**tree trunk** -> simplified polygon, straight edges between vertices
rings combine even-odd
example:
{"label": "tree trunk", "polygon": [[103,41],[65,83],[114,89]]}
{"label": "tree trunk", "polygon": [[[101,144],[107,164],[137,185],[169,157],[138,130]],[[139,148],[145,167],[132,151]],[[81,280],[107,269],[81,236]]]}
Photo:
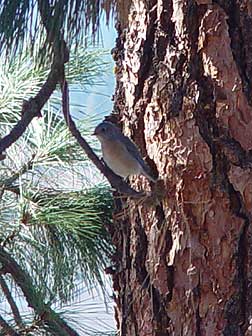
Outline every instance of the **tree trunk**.
{"label": "tree trunk", "polygon": [[115,217],[115,230],[113,240],[117,248],[115,257],[116,269],[113,278],[116,294],[116,307],[118,326],[122,336],[207,335],[252,335],[252,239],[251,232],[252,184],[251,174],[252,160],[252,6],[249,0],[187,0],[136,0],[130,10],[127,31],[118,26],[118,37],[114,55],[116,62],[117,85],[115,97],[115,114],[124,132],[134,140],[154,171],[158,171],[160,180],[157,185],[148,182],[145,177],[131,178],[131,185],[138,190],[153,191],[160,201],[141,200],[129,200],[123,204],[124,208]]}

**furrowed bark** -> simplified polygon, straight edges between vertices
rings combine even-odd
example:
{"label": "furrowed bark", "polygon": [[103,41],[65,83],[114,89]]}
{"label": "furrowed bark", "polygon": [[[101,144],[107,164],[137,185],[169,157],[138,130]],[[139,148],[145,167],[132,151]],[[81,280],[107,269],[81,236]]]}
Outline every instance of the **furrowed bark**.
{"label": "furrowed bark", "polygon": [[[252,7],[245,1],[214,1],[209,0],[187,1],[148,1],[138,0],[132,5],[127,32],[120,30],[114,54],[116,62],[117,85],[115,99],[115,110],[126,134],[132,137],[146,155],[148,163],[157,170],[164,183],[164,199],[158,204],[137,204],[131,201],[123,223],[117,223],[113,241],[117,249],[116,260],[118,269],[113,275],[114,285],[119,294],[116,298],[118,326],[122,335],[160,336],[165,335],[250,335],[252,306],[251,273],[252,268],[251,213],[252,200],[251,165],[252,141],[251,69]],[[131,185],[135,190],[140,186],[147,191],[148,186],[143,178],[136,178]]]}

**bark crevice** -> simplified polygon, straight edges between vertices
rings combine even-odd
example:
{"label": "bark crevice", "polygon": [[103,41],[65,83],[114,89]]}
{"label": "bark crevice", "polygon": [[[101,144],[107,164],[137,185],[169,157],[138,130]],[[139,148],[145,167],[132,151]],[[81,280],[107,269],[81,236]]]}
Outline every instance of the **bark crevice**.
{"label": "bark crevice", "polygon": [[231,41],[231,48],[236,65],[238,69],[242,84],[243,89],[249,104],[252,105],[252,99],[251,95],[252,85],[252,49],[251,45],[252,35],[252,19],[250,14],[249,16],[248,10],[242,2],[238,3],[234,0],[231,1],[221,0],[214,1],[220,5],[223,8],[227,14],[228,18],[227,20],[229,28],[229,34]]}
{"label": "bark crevice", "polygon": [[156,24],[157,14],[157,10],[158,9],[150,7],[152,8],[148,8],[149,15],[148,13],[149,22],[145,41],[144,39],[143,46],[141,52],[142,54],[140,58],[140,67],[138,71],[138,83],[135,87],[135,93],[134,97],[133,108],[134,108],[139,100],[143,95],[143,91],[146,79],[147,79],[152,65],[153,49],[154,40],[155,36]]}

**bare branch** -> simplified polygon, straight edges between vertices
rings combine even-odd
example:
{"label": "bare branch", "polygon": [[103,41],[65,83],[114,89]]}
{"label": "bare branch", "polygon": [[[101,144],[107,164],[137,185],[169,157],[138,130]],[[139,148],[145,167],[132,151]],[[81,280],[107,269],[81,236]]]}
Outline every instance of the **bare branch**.
{"label": "bare branch", "polygon": [[142,192],[138,192],[131,188],[127,183],[123,181],[123,179],[114,173],[105,163],[100,160],[86,141],[81,135],[74,122],[70,114],[69,109],[69,94],[68,83],[63,75],[64,79],[61,84],[62,96],[62,108],[64,117],[67,124],[71,133],[76,139],[77,141],[84,150],[89,159],[91,160],[100,171],[108,180],[112,187],[118,191],[129,196],[136,197],[143,197],[144,194]]}
{"label": "bare branch", "polygon": [[[68,126],[70,131],[84,150],[88,157],[96,166],[100,171],[108,180],[113,188],[114,188],[120,192],[129,196],[142,197],[143,193],[138,192],[133,189],[118,176],[101,161],[93,151],[86,141],[81,135],[74,122],[70,115],[69,108],[69,95],[68,84],[65,78],[64,65],[63,65],[62,72],[62,80],[61,84],[62,94],[62,107],[65,120]],[[46,14],[50,12],[50,7],[48,1],[40,0],[38,2],[43,24],[45,26],[47,33],[47,37],[49,41],[52,45],[54,50],[54,53],[64,58],[62,64],[68,60],[69,54],[66,44],[62,36],[60,36],[56,44],[55,38],[52,34],[48,20]]]}
{"label": "bare branch", "polygon": [[19,336],[19,333],[18,333],[4,320],[2,316],[0,316],[0,333],[1,335],[12,336]]}
{"label": "bare branch", "polygon": [[22,326],[22,321],[21,316],[18,309],[16,304],[12,296],[7,284],[2,275],[0,277],[0,285],[5,296],[9,304],[12,311],[13,315],[15,321],[18,326]]}

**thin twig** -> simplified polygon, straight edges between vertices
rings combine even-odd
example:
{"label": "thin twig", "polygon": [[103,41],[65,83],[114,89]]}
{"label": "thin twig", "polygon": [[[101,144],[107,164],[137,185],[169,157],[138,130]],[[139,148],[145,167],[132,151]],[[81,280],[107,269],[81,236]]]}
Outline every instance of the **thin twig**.
{"label": "thin twig", "polygon": [[18,333],[4,320],[2,316],[0,316],[0,335],[17,336],[19,336],[19,333]]}
{"label": "thin twig", "polygon": [[9,234],[8,235],[4,240],[0,239],[0,243],[1,247],[5,248],[7,244],[8,244],[12,243],[17,235],[18,235],[20,231],[20,227],[19,225],[19,229],[15,229]]}
{"label": "thin twig", "polygon": [[11,176],[2,182],[0,184],[0,190],[3,190],[3,192],[6,190],[14,192],[16,195],[20,195],[20,190],[19,186],[13,184],[19,177],[31,170],[32,170],[34,162],[34,159],[35,155],[33,155],[31,159],[26,163],[22,166],[20,170],[16,172]]}
{"label": "thin twig", "polygon": [[5,296],[9,304],[12,311],[13,315],[15,321],[18,326],[22,326],[22,321],[21,316],[19,312],[18,308],[12,296],[7,284],[2,275],[0,277],[0,285]]}

